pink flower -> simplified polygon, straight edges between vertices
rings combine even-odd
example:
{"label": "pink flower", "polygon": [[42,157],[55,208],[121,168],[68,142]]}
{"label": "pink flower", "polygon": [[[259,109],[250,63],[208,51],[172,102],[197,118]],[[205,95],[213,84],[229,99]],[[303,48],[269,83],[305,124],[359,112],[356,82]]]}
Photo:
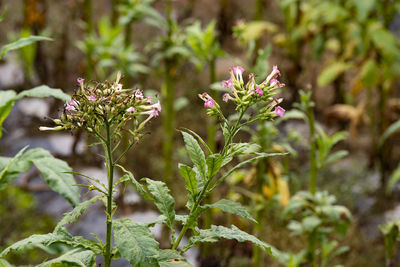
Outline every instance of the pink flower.
{"label": "pink flower", "polygon": [[80,84],[84,82],[84,79],[79,77],[77,80],[78,83]]}
{"label": "pink flower", "polygon": [[234,67],[229,71],[232,71],[235,76],[240,75],[242,75],[243,71],[244,73],[244,68],[240,66],[236,66]]}
{"label": "pink flower", "polygon": [[159,115],[159,113],[157,109],[153,109],[153,114],[151,114],[155,117],[158,117]]}
{"label": "pink flower", "polygon": [[143,98],[143,94],[141,90],[139,89],[138,88],[135,92],[135,98],[139,100],[143,100],[144,96]]}
{"label": "pink flower", "polygon": [[204,107],[208,108],[212,108],[214,106],[215,102],[210,96],[205,102],[204,105]]}
{"label": "pink flower", "polygon": [[69,112],[75,110],[75,108],[72,104],[71,106],[67,101],[64,106],[65,110]]}
{"label": "pink flower", "polygon": [[135,108],[133,107],[129,107],[126,111],[129,113],[134,113],[135,112]]}
{"label": "pink flower", "polygon": [[283,117],[285,113],[285,109],[281,108],[283,107],[277,106],[276,106],[274,111],[276,115],[276,116]]}
{"label": "pink flower", "polygon": [[284,83],[280,83],[277,79],[273,78],[275,79],[271,79],[270,84],[270,86],[274,86],[272,87],[277,86],[279,88],[281,88],[285,86],[285,85]]}
{"label": "pink flower", "polygon": [[229,80],[222,81],[222,86],[226,88],[233,88],[233,80],[231,76]]}
{"label": "pink flower", "polygon": [[153,103],[152,99],[149,97],[148,97],[146,102],[148,102],[146,103],[152,105]]}
{"label": "pink flower", "polygon": [[72,106],[76,106],[79,104],[73,99],[71,99],[70,104]]}
{"label": "pink flower", "polygon": [[265,81],[266,85],[267,84],[273,79],[278,78],[276,77],[280,76],[280,72],[276,65],[274,65],[273,68],[272,72],[269,74]]}
{"label": "pink flower", "polygon": [[263,89],[262,91],[258,85],[257,85],[255,90],[258,95],[261,96],[264,94]]}
{"label": "pink flower", "polygon": [[227,101],[231,98],[230,97],[229,93],[225,93],[222,98],[224,102],[229,102]]}
{"label": "pink flower", "polygon": [[89,101],[95,102],[97,99],[94,95],[91,95],[88,97]]}

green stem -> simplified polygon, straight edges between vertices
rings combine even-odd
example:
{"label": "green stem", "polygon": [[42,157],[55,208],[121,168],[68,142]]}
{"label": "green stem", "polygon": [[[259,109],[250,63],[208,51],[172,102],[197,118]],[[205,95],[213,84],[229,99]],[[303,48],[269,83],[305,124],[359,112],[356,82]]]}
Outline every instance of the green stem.
{"label": "green stem", "polygon": [[[191,211],[188,219],[174,244],[173,243],[172,249],[175,251],[182,239],[185,233],[188,229],[189,228],[188,223],[192,220],[192,216],[195,216],[197,209],[205,196],[205,192],[206,193],[209,186],[214,177],[209,177],[204,187],[197,198],[196,199],[193,207]],[[237,130],[240,126],[240,122],[246,110],[247,109],[242,109],[240,112],[239,118],[238,119],[230,134],[221,154],[223,158],[228,150],[227,149],[232,141],[233,138]]]}
{"label": "green stem", "polygon": [[312,107],[309,107],[308,112],[308,120],[310,135],[311,142],[310,157],[310,177],[309,192],[314,195],[316,191],[317,171],[318,171],[317,167],[316,152],[316,148],[315,127],[315,121],[313,109]]}
{"label": "green stem", "polygon": [[110,125],[106,122],[106,131],[107,137],[105,145],[106,152],[106,162],[108,181],[107,208],[106,206],[107,212],[107,218],[106,225],[107,223],[106,241],[105,254],[104,255],[105,267],[110,267],[111,259],[112,258],[111,251],[111,242],[112,220],[112,211],[113,189],[113,171],[114,165],[112,157],[111,142]]}

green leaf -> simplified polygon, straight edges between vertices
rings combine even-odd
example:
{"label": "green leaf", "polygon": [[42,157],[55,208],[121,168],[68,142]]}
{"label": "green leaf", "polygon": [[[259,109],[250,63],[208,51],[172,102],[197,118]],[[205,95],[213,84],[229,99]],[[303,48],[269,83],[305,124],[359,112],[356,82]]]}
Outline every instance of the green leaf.
{"label": "green leaf", "polygon": [[67,94],[66,94],[60,89],[51,88],[46,85],[42,85],[28,90],[25,90],[18,94],[15,98],[16,100],[20,99],[24,97],[35,97],[39,98],[52,97],[59,99],[65,102],[66,101],[68,101],[72,98]]}
{"label": "green leaf", "polygon": [[399,237],[399,223],[400,222],[397,221],[393,222],[389,222],[379,227],[381,231],[384,235],[385,244],[386,256],[387,260],[392,258],[394,254],[396,241]]}
{"label": "green leaf", "polygon": [[382,135],[380,139],[379,140],[379,147],[382,147],[384,143],[385,143],[387,139],[400,130],[400,120],[397,121],[389,126]]}
{"label": "green leaf", "polygon": [[188,152],[189,156],[194,164],[197,168],[197,169],[205,180],[206,176],[206,163],[205,156],[203,151],[196,140],[193,136],[187,133],[182,131],[181,133],[182,133],[184,140],[187,152]]}
{"label": "green leaf", "polygon": [[169,228],[173,231],[173,223],[175,219],[175,213],[174,208],[175,202],[173,198],[170,193],[170,191],[164,182],[159,181],[155,181],[147,178],[146,180],[148,189],[153,196],[154,197],[154,201],[158,209],[167,219],[167,224]]}
{"label": "green leaf", "polygon": [[4,121],[8,116],[13,106],[15,101],[15,97],[16,93],[15,92],[11,90],[6,90],[8,91],[0,91],[0,138],[2,135],[2,124]]}
{"label": "green leaf", "polygon": [[379,69],[377,64],[375,60],[371,59],[370,59],[364,63],[361,70],[360,75],[362,83],[362,84],[368,88],[372,88],[378,84],[379,80]]}
{"label": "green leaf", "polygon": [[398,166],[393,172],[390,177],[389,181],[387,185],[386,192],[388,195],[393,191],[394,187],[399,180],[400,180],[400,163]]}
{"label": "green leaf", "polygon": [[124,218],[119,220],[113,220],[114,238],[115,244],[118,248],[122,256],[130,262],[132,266],[143,267],[151,267],[158,266],[155,263],[155,258],[157,258],[159,254],[158,242],[154,238],[152,234],[148,228],[143,224],[135,223],[128,219]]}
{"label": "green leaf", "polygon": [[374,44],[382,54],[391,59],[398,59],[400,56],[400,52],[398,44],[398,40],[396,38],[389,30],[382,28],[373,29],[376,25],[372,24],[368,30],[369,34],[371,34],[371,39]]}
{"label": "green leaf", "polygon": [[129,179],[136,190],[141,196],[148,200],[150,200],[152,199],[149,193],[144,189],[143,185],[138,182],[134,177],[132,173],[120,165],[115,165],[118,166],[124,172],[128,175]]}
{"label": "green leaf", "polygon": [[349,152],[345,150],[341,150],[333,153],[327,157],[324,163],[324,165],[327,165],[336,162],[349,154]]}
{"label": "green leaf", "polygon": [[178,165],[180,173],[184,178],[185,180],[185,186],[192,196],[194,196],[198,193],[197,186],[196,172],[190,167],[186,165],[182,164],[180,164]]}
{"label": "green leaf", "polygon": [[219,154],[213,154],[209,156],[208,157],[206,161],[207,169],[207,175],[208,179],[212,179],[214,177],[221,167],[222,161],[222,156]]}
{"label": "green leaf", "polygon": [[80,203],[71,211],[67,213],[64,213],[63,218],[60,220],[55,229],[57,230],[59,228],[67,224],[70,224],[79,220],[80,216],[86,212],[89,206],[90,205],[98,201],[101,197],[102,196],[96,196],[91,199]]}
{"label": "green leaf", "polygon": [[20,150],[13,158],[9,159],[5,166],[2,169],[0,173],[0,190],[4,189],[6,185],[18,177],[18,174],[21,172],[18,170],[13,169],[13,168],[17,163],[24,153],[28,146],[26,146]]}
{"label": "green leaf", "polygon": [[157,259],[158,263],[161,267],[190,267],[193,266],[189,264],[184,257],[182,257],[178,251],[174,250],[165,249],[160,251],[160,254]]}
{"label": "green leaf", "polygon": [[65,162],[61,160],[55,158],[49,153],[48,157],[45,158],[35,159],[32,160],[33,164],[37,167],[46,183],[50,186],[52,190],[62,195],[66,199],[75,207],[79,203],[80,195],[78,188],[74,186],[75,182],[72,174],[66,173],[72,171],[71,167]]}
{"label": "green leaf", "polygon": [[10,253],[10,252],[14,252],[16,253],[25,251],[29,249],[33,246],[41,244],[41,245],[45,245],[50,242],[53,241],[57,240],[57,236],[52,233],[48,233],[50,234],[37,235],[33,235],[25,239],[19,241],[11,245],[4,250],[0,253],[0,257],[4,257]]}
{"label": "green leaf", "polygon": [[1,23],[4,19],[7,12],[7,8],[5,8],[5,9],[1,15],[0,16],[0,21]]}
{"label": "green leaf", "polygon": [[376,0],[365,0],[361,1],[357,0],[352,0],[352,1],[356,7],[357,8],[358,18],[361,21],[365,21],[367,18],[369,14],[374,8],[376,4]]}
{"label": "green leaf", "polygon": [[68,266],[87,267],[91,267],[95,266],[95,259],[96,255],[90,250],[85,250],[78,248],[67,252],[59,257],[45,262],[36,266],[41,267],[57,267]]}
{"label": "green leaf", "polygon": [[47,37],[39,36],[29,36],[31,37],[23,38],[22,38],[16,41],[3,46],[0,53],[0,59],[8,52],[14,50],[19,49],[23,47],[27,46],[38,41],[52,41],[53,39]]}
{"label": "green leaf", "polygon": [[338,61],[340,62],[334,62],[323,69],[319,76],[318,77],[317,82],[318,86],[325,86],[329,84],[335,80],[340,75],[350,68],[352,64]]}
{"label": "green leaf", "polygon": [[256,222],[256,220],[248,213],[247,209],[240,204],[240,203],[230,200],[226,199],[222,199],[217,202],[212,204],[207,204],[203,206],[206,208],[213,208],[220,209],[225,212],[227,212],[238,215],[242,217],[250,220],[254,222]]}
{"label": "green leaf", "polygon": [[11,264],[4,259],[0,259],[0,267],[13,267]]}
{"label": "green leaf", "polygon": [[[218,242],[221,238],[230,239],[234,239],[240,242],[244,242],[249,241],[263,249],[270,255],[274,257],[277,257],[276,249],[272,247],[272,246],[245,232],[233,225],[229,228],[223,226],[219,226],[211,225],[211,229],[203,230],[199,230],[199,235],[193,236],[189,239],[189,244],[185,247],[192,247],[197,244],[203,242]],[[188,250],[184,248],[183,250]]]}

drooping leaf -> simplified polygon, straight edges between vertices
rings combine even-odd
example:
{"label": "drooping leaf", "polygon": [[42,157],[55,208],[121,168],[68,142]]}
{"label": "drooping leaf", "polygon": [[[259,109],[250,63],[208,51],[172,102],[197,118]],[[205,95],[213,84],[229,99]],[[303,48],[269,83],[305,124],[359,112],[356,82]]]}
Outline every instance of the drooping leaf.
{"label": "drooping leaf", "polygon": [[80,216],[87,212],[88,206],[98,201],[101,197],[102,196],[96,196],[91,199],[80,203],[71,211],[66,213],[64,213],[63,218],[60,220],[55,229],[57,230],[59,228],[67,224],[70,224],[79,220]]}
{"label": "drooping leaf", "polygon": [[182,133],[184,140],[187,152],[188,152],[189,156],[199,172],[204,180],[206,177],[206,161],[205,156],[203,151],[196,140],[193,136],[187,133],[182,131]]}
{"label": "drooping leaf", "polygon": [[154,267],[159,253],[158,242],[154,238],[152,234],[148,228],[143,224],[135,223],[128,219],[124,218],[119,220],[113,220],[113,224],[115,245],[117,246],[122,256],[130,262],[132,266],[143,267]]}
{"label": "drooping leaf", "polygon": [[246,218],[254,222],[256,222],[256,220],[248,213],[247,209],[240,204],[240,203],[230,200],[226,199],[222,199],[217,202],[212,204],[207,204],[203,206],[206,208],[213,208],[220,209],[225,212],[227,212],[238,215],[244,218]]}
{"label": "drooping leaf", "polygon": [[193,169],[188,166],[183,164],[180,164],[178,165],[180,173],[184,178],[185,180],[185,186],[189,192],[193,195],[195,195],[198,193],[197,186],[196,173]]}
{"label": "drooping leaf", "polygon": [[95,259],[96,255],[90,250],[85,250],[78,248],[67,252],[59,257],[45,262],[36,266],[41,267],[53,267],[57,266],[62,267],[60,266],[87,267],[93,267],[95,264]]}
{"label": "drooping leaf", "polygon": [[146,179],[148,189],[153,196],[154,197],[154,201],[158,209],[167,219],[167,224],[169,228],[173,231],[173,223],[175,219],[175,213],[174,208],[175,202],[173,198],[170,193],[170,191],[165,183],[160,181],[155,181],[150,179]]}
{"label": "drooping leaf", "polygon": [[39,36],[29,36],[31,37],[23,38],[22,38],[16,41],[3,46],[0,53],[0,59],[8,52],[14,50],[19,49],[23,47],[27,46],[38,41],[52,41],[53,39],[47,37]]}
{"label": "drooping leaf", "polygon": [[385,143],[387,139],[400,130],[400,120],[397,121],[389,126],[382,135],[380,139],[379,140],[379,147],[382,147],[384,143]]}
{"label": "drooping leaf", "polygon": [[20,99],[24,97],[35,97],[39,98],[52,97],[59,99],[65,102],[66,101],[68,101],[72,98],[67,94],[66,94],[60,89],[51,88],[46,85],[42,85],[28,90],[25,90],[18,94],[15,98],[16,100]]}
{"label": "drooping leaf", "polygon": [[164,249],[166,250],[160,250],[160,254],[157,259],[158,263],[161,267],[190,267],[193,266],[189,264],[184,257],[182,257],[178,251],[174,250]]}
{"label": "drooping leaf", "polygon": [[72,174],[66,172],[72,172],[71,167],[65,162],[61,160],[55,158],[50,155],[48,158],[34,159],[32,160],[33,164],[37,167],[46,183],[50,186],[52,190],[62,195],[66,199],[75,207],[79,203],[80,195],[78,188],[74,186],[75,182]]}
{"label": "drooping leaf", "polygon": [[136,190],[141,196],[150,201],[151,197],[148,192],[144,189],[143,185],[141,184],[136,180],[131,172],[127,170],[123,167],[121,165],[117,165],[120,169],[128,175],[129,179]]}
{"label": "drooping leaf", "polygon": [[219,154],[213,154],[209,156],[208,156],[206,161],[207,169],[207,179],[211,179],[214,177],[221,167],[222,161],[222,156]]}
{"label": "drooping leaf", "polygon": [[264,249],[270,256],[277,257],[276,249],[272,247],[272,246],[245,232],[233,225],[229,228],[222,226],[218,226],[212,225],[210,229],[203,230],[199,230],[199,234],[190,238],[189,243],[183,250],[187,250],[187,248],[191,247],[199,243],[206,242],[218,242],[221,238],[230,239],[234,239],[240,242],[244,242],[248,241]]}
{"label": "drooping leaf", "polygon": [[318,86],[325,86],[329,84],[335,80],[336,78],[347,70],[352,66],[350,63],[347,63],[339,61],[340,62],[334,62],[323,69],[319,76],[318,77],[318,81],[317,79]]}

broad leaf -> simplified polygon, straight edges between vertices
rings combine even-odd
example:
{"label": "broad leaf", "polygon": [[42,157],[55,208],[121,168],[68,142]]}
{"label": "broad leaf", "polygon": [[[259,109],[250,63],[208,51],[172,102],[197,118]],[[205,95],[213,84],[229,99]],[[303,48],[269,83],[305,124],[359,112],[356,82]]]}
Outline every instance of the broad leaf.
{"label": "broad leaf", "polygon": [[160,267],[190,267],[193,266],[189,264],[184,257],[182,257],[178,251],[166,249],[167,250],[161,250],[157,260]]}
{"label": "broad leaf", "polygon": [[0,59],[8,52],[14,50],[19,49],[23,47],[27,46],[34,43],[38,41],[52,41],[52,39],[47,37],[39,36],[29,36],[31,37],[23,38],[22,38],[16,41],[3,46],[0,53]]}
{"label": "broad leaf", "polygon": [[174,208],[175,202],[173,198],[170,193],[170,191],[164,182],[151,180],[152,179],[146,179],[148,189],[153,196],[154,197],[154,201],[158,209],[167,219],[167,224],[169,228],[173,231],[173,223],[175,219],[175,213]]}
{"label": "broad leaf", "polygon": [[75,182],[73,176],[69,173],[65,173],[73,170],[69,167],[67,163],[61,160],[52,157],[49,152],[49,157],[45,158],[37,159],[32,160],[33,164],[37,167],[46,183],[50,186],[52,190],[59,193],[65,198],[75,207],[79,203],[80,195],[78,188],[74,186]]}
{"label": "broad leaf", "polygon": [[214,177],[221,167],[222,162],[222,158],[220,154],[215,154],[208,156],[208,157],[206,161],[207,167],[207,179],[211,179]]}
{"label": "broad leaf", "polygon": [[191,168],[189,166],[182,164],[180,164],[178,165],[180,173],[184,178],[185,180],[185,186],[192,196],[194,196],[198,193],[197,188],[196,172]]}
{"label": "broad leaf", "polygon": [[195,165],[202,176],[203,179],[207,178],[206,177],[206,163],[205,156],[203,151],[196,140],[193,136],[185,132],[182,132],[187,152],[188,152],[189,156],[194,164]]}
{"label": "broad leaf", "polygon": [[125,219],[113,220],[114,238],[115,245],[117,246],[122,256],[130,262],[132,266],[143,267],[149,267],[158,266],[154,264],[156,262],[155,258],[157,258],[159,254],[159,245],[148,228],[143,224],[135,223],[130,220],[126,218]]}
{"label": "broad leaf", "polygon": [[240,242],[244,242],[249,241],[263,249],[271,256],[276,257],[277,252],[275,254],[276,249],[272,247],[272,246],[245,232],[233,225],[229,228],[222,226],[218,226],[212,225],[210,229],[204,230],[199,230],[199,234],[190,238],[188,246],[186,248],[190,248],[199,243],[206,242],[218,242],[221,238],[230,239],[234,239]]}
{"label": "broad leaf", "polygon": [[85,250],[78,248],[67,252],[59,257],[45,262],[36,266],[41,267],[47,267],[62,266],[93,267],[95,264],[95,259],[96,255],[90,250]]}
{"label": "broad leaf", "polygon": [[59,228],[67,224],[70,224],[79,220],[80,216],[86,212],[89,206],[90,205],[98,201],[101,197],[102,196],[96,196],[91,199],[78,204],[73,210],[69,212],[64,214],[62,219],[60,220],[55,229],[57,230]]}
{"label": "broad leaf", "polygon": [[45,245],[53,241],[57,240],[57,236],[52,233],[48,233],[50,234],[37,235],[33,235],[25,239],[19,241],[11,245],[4,250],[0,253],[0,257],[4,257],[11,252],[15,252],[16,253],[25,251],[31,248],[36,245]]}
{"label": "broad leaf", "polygon": [[54,97],[63,101],[68,101],[72,98],[67,94],[66,94],[60,89],[51,88],[46,85],[42,85],[28,90],[25,90],[18,94],[15,98],[16,100],[20,99],[24,97],[34,97],[41,98],[50,97]]}
{"label": "broad leaf", "polygon": [[5,166],[2,169],[0,173],[0,190],[4,189],[6,185],[18,177],[19,171],[14,169],[14,167],[20,159],[27,148],[27,146],[26,146],[18,152],[15,156],[7,161]]}
{"label": "broad leaf", "polygon": [[325,86],[331,83],[332,82],[352,66],[351,64],[343,62],[333,62],[333,63],[324,68],[318,77],[317,82],[319,87],[320,86]]}
{"label": "broad leaf", "polygon": [[225,212],[227,212],[238,215],[244,218],[246,218],[254,222],[256,222],[256,220],[248,213],[247,209],[240,204],[240,203],[230,200],[226,199],[222,199],[217,202],[212,204],[207,204],[203,206],[206,208],[213,208],[220,209]]}

